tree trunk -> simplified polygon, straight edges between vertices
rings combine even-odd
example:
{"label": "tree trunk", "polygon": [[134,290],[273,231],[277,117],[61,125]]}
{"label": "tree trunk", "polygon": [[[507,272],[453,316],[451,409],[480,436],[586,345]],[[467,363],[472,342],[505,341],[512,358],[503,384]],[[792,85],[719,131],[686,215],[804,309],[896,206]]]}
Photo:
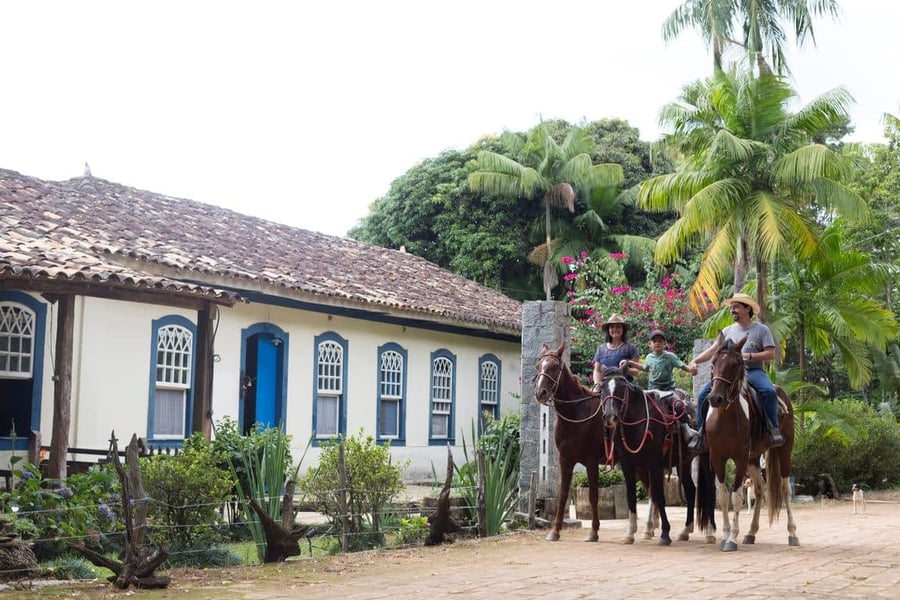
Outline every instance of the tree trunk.
{"label": "tree trunk", "polygon": [[213,360],[214,326],[217,307],[206,302],[202,310],[198,310],[197,350],[196,363],[197,367],[195,393],[196,393],[193,410],[191,430],[202,433],[206,441],[211,439],[212,408],[211,399],[213,376]]}
{"label": "tree trunk", "polygon": [[439,495],[434,513],[430,517],[430,533],[425,542],[425,546],[439,545],[448,540],[448,535],[458,532],[462,529],[453,518],[450,512],[450,497],[454,468],[454,464],[451,450],[448,444],[448,459],[445,483]]}
{"label": "tree trunk", "polygon": [[55,357],[56,369],[54,373],[54,407],[50,451],[48,463],[48,477],[56,479],[65,479],[67,475],[66,461],[68,452],[72,374],[74,315],[74,295],[61,295],[56,298],[58,308],[57,331],[55,346]]}

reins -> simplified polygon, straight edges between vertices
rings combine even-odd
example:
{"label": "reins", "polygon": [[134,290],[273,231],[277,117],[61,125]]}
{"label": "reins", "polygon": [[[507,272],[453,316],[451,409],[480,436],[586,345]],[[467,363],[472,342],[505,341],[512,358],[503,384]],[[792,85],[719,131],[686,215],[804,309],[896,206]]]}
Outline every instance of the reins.
{"label": "reins", "polygon": [[[541,377],[545,377],[553,384],[549,392],[549,399],[555,405],[575,405],[585,401],[597,398],[599,394],[592,394],[578,398],[566,400],[558,397],[557,393],[563,377],[564,372],[564,364],[560,358],[552,354],[548,354],[540,360],[551,357],[556,360],[559,368],[559,376],[556,378],[547,373],[546,369],[542,368],[535,376],[535,386]],[[591,420],[597,416],[602,408],[603,404],[601,401],[592,414],[584,418],[578,419],[573,419],[565,416],[557,410],[557,417],[569,423],[576,424],[584,423]]]}

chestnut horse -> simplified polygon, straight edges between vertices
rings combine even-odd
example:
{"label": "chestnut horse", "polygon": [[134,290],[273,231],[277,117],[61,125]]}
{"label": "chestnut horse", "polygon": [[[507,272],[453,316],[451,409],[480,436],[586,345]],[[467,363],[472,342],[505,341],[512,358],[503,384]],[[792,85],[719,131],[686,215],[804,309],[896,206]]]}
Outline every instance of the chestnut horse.
{"label": "chestnut horse", "polygon": [[599,526],[598,503],[598,478],[599,466],[605,457],[602,439],[604,427],[600,414],[601,404],[600,397],[582,384],[563,361],[564,341],[554,352],[544,345],[537,363],[534,393],[538,402],[555,408],[557,416],[554,437],[558,452],[560,477],[556,511],[547,540],[558,542],[564,516],[568,509],[568,498],[575,465],[579,462],[586,468],[592,517],[591,531],[585,541],[597,541]]}
{"label": "chestnut horse", "polygon": [[[775,520],[784,505],[787,515],[788,544],[792,546],[799,545],[790,500],[791,453],[794,441],[794,413],[791,401],[782,388],[776,386],[780,410],[779,427],[785,439],[785,445],[769,449],[766,420],[753,391],[747,381],[741,351],[747,338],[735,343],[727,339],[720,333],[717,341],[719,347],[712,361],[712,383],[706,427],[710,466],[716,477],[718,491],[717,500],[722,512],[723,539],[720,546],[722,551],[734,551],[738,549],[739,519],[743,500],[741,490],[743,483],[748,477],[752,479],[757,497],[762,497],[763,483],[760,467],[760,454],[765,453],[769,526]],[[743,540],[744,544],[753,544],[758,531],[761,503],[757,502],[754,507],[750,530]],[[726,463],[730,458],[735,465],[734,482],[729,488],[726,482]],[[734,512],[733,520],[729,521],[729,493]],[[701,510],[701,528],[704,524],[703,510]]]}
{"label": "chestnut horse", "polygon": [[668,410],[661,408],[656,395],[643,392],[640,388],[629,384],[620,368],[605,368],[602,372],[600,384],[603,420],[605,426],[604,441],[608,456],[614,454],[622,469],[625,478],[629,520],[622,543],[632,544],[637,530],[636,485],[639,478],[645,482],[654,507],[658,510],[661,523],[659,545],[671,545],[670,525],[667,515],[664,487],[664,447],[669,427],[674,423],[674,417]]}

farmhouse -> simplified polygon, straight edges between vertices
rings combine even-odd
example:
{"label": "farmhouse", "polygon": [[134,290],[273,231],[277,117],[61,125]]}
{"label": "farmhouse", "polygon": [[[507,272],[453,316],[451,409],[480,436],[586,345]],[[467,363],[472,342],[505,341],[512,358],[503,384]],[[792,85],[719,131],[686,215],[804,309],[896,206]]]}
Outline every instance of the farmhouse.
{"label": "farmhouse", "polygon": [[281,427],[293,437],[293,455],[298,459],[312,441],[302,467],[317,463],[319,443],[336,435],[362,432],[390,445],[396,460],[411,459],[407,480],[430,478],[433,464],[441,473],[448,443],[456,453],[484,412],[496,415],[519,410],[522,304],[401,250],[390,250],[279,224],[199,202],[134,189],[89,175],[60,182],[45,181],[0,169],[0,468],[7,468],[11,455],[48,448],[44,455],[64,473],[67,460],[94,460],[98,457],[72,456],[68,448],[106,449],[112,429],[121,440],[136,434],[153,446],[177,446],[195,430],[213,436],[216,421],[229,416],[246,432],[256,423]]}

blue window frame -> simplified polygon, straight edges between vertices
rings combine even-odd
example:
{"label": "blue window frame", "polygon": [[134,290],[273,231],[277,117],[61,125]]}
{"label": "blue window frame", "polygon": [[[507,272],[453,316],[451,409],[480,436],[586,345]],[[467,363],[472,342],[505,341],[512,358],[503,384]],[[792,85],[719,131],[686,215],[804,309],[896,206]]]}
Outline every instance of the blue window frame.
{"label": "blue window frame", "polygon": [[348,341],[333,332],[325,332],[314,339],[313,406],[313,421],[314,441],[333,438],[339,435],[346,435],[346,405]]}
{"label": "blue window frame", "polygon": [[486,354],[479,358],[479,384],[478,388],[479,406],[479,424],[482,432],[488,418],[496,419],[499,417],[501,379],[501,361],[494,354]]}
{"label": "blue window frame", "polygon": [[[48,305],[23,292],[15,291],[0,292],[0,450],[27,450],[29,446],[30,430],[40,428],[45,339]],[[14,427],[16,435],[10,435]]]}
{"label": "blue window frame", "polygon": [[454,419],[455,398],[456,356],[444,348],[431,353],[430,390],[430,414],[429,439],[430,446],[455,442],[454,431],[455,424]]}
{"label": "blue window frame", "polygon": [[393,446],[401,446],[405,444],[405,423],[407,380],[407,365],[408,355],[407,350],[395,343],[388,343],[378,348],[378,394],[376,411],[377,415],[377,440],[382,441],[390,441]]}
{"label": "blue window frame", "polygon": [[181,316],[171,315],[152,321],[148,424],[147,437],[150,441],[167,443],[181,443],[189,433],[194,395],[194,360],[196,352],[196,324]]}

